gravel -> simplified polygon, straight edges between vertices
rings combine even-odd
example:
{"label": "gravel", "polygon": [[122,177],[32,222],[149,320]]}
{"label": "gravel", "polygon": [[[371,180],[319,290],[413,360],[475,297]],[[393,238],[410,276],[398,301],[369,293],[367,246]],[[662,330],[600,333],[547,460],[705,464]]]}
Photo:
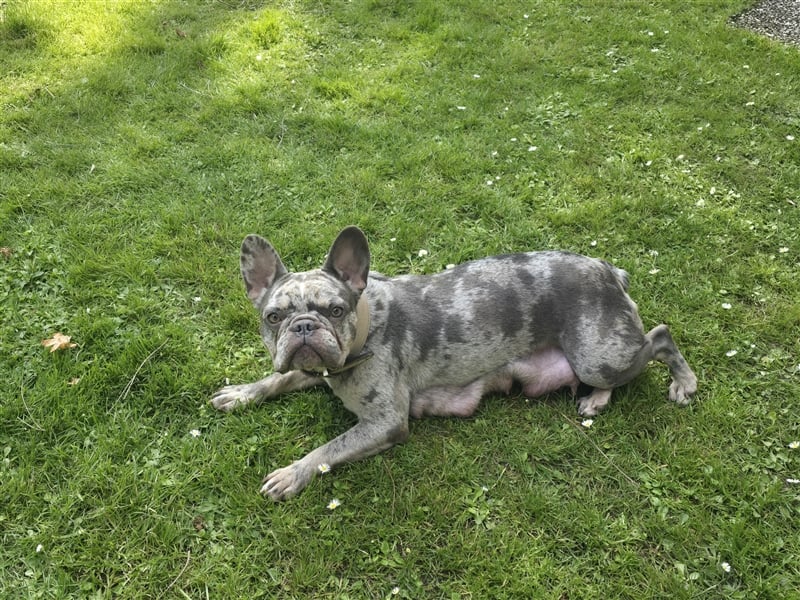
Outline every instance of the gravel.
{"label": "gravel", "polygon": [[758,33],[780,41],[800,46],[800,0],[761,0],[757,4],[732,18],[731,22],[736,26],[754,31]]}

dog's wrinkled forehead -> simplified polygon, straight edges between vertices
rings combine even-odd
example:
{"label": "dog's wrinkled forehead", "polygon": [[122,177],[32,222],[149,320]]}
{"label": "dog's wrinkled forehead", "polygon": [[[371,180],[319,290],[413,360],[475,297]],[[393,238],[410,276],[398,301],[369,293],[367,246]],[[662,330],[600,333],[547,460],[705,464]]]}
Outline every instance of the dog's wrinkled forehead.
{"label": "dog's wrinkled forehead", "polygon": [[301,273],[296,273],[277,281],[271,290],[262,308],[298,311],[304,312],[321,307],[326,307],[335,302],[339,302],[350,307],[354,306],[357,299],[352,291],[340,280],[320,270]]}

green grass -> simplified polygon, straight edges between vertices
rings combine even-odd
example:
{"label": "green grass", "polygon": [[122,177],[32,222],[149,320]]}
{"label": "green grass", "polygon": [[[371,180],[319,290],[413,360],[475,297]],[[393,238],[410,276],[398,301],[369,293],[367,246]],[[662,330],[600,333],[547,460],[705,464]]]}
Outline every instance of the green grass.
{"label": "green grass", "polygon": [[[800,52],[727,25],[746,2],[529,2],[253,1],[69,3],[11,0],[0,2],[0,248],[0,581],[0,596],[19,598],[390,598],[537,598],[793,598],[800,582],[800,485],[785,482],[800,477],[798,401],[800,397]],[[567,394],[529,402],[520,397],[488,399],[474,418],[417,420],[409,443],[319,478],[298,498],[276,505],[256,494],[262,477],[347,428],[354,418],[321,389],[229,415],[215,413],[207,399],[222,383],[254,380],[270,370],[238,273],[238,243],[250,231],[268,236],[295,270],[318,265],[337,230],[354,222],[371,238],[374,268],[386,273],[433,272],[451,263],[505,251],[560,248],[602,256],[627,269],[646,326],[667,322],[701,381],[697,403],[685,410],[666,402],[667,373],[655,366],[616,394],[609,411],[584,430]],[[39,344],[59,330],[78,346],[51,354]]]}

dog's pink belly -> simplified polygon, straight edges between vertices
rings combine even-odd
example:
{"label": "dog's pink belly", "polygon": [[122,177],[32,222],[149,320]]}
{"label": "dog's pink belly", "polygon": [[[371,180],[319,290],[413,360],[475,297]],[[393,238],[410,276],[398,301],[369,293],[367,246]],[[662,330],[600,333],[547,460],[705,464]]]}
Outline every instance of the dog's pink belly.
{"label": "dog's pink belly", "polygon": [[519,359],[462,387],[454,386],[431,387],[416,394],[411,400],[410,415],[416,418],[424,416],[446,416],[467,417],[473,414],[477,408],[483,395],[494,392],[508,393],[514,381],[518,381],[522,386],[523,394],[529,397],[537,397],[567,387],[576,392],[579,381],[561,350],[548,348],[538,351],[527,357]]}
{"label": "dog's pink belly", "polygon": [[524,394],[529,397],[537,397],[560,389],[568,386],[574,394],[579,383],[577,376],[568,362],[562,351],[554,348],[550,348],[537,352],[526,358],[517,360],[510,364],[511,376],[522,384]]}

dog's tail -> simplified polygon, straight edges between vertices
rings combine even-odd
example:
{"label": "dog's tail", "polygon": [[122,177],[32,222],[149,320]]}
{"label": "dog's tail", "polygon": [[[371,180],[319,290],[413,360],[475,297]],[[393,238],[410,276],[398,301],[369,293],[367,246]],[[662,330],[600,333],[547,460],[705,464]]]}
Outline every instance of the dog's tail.
{"label": "dog's tail", "polygon": [[629,274],[624,270],[613,265],[613,264],[603,261],[609,268],[612,273],[620,284],[624,291],[627,292],[629,287]]}

